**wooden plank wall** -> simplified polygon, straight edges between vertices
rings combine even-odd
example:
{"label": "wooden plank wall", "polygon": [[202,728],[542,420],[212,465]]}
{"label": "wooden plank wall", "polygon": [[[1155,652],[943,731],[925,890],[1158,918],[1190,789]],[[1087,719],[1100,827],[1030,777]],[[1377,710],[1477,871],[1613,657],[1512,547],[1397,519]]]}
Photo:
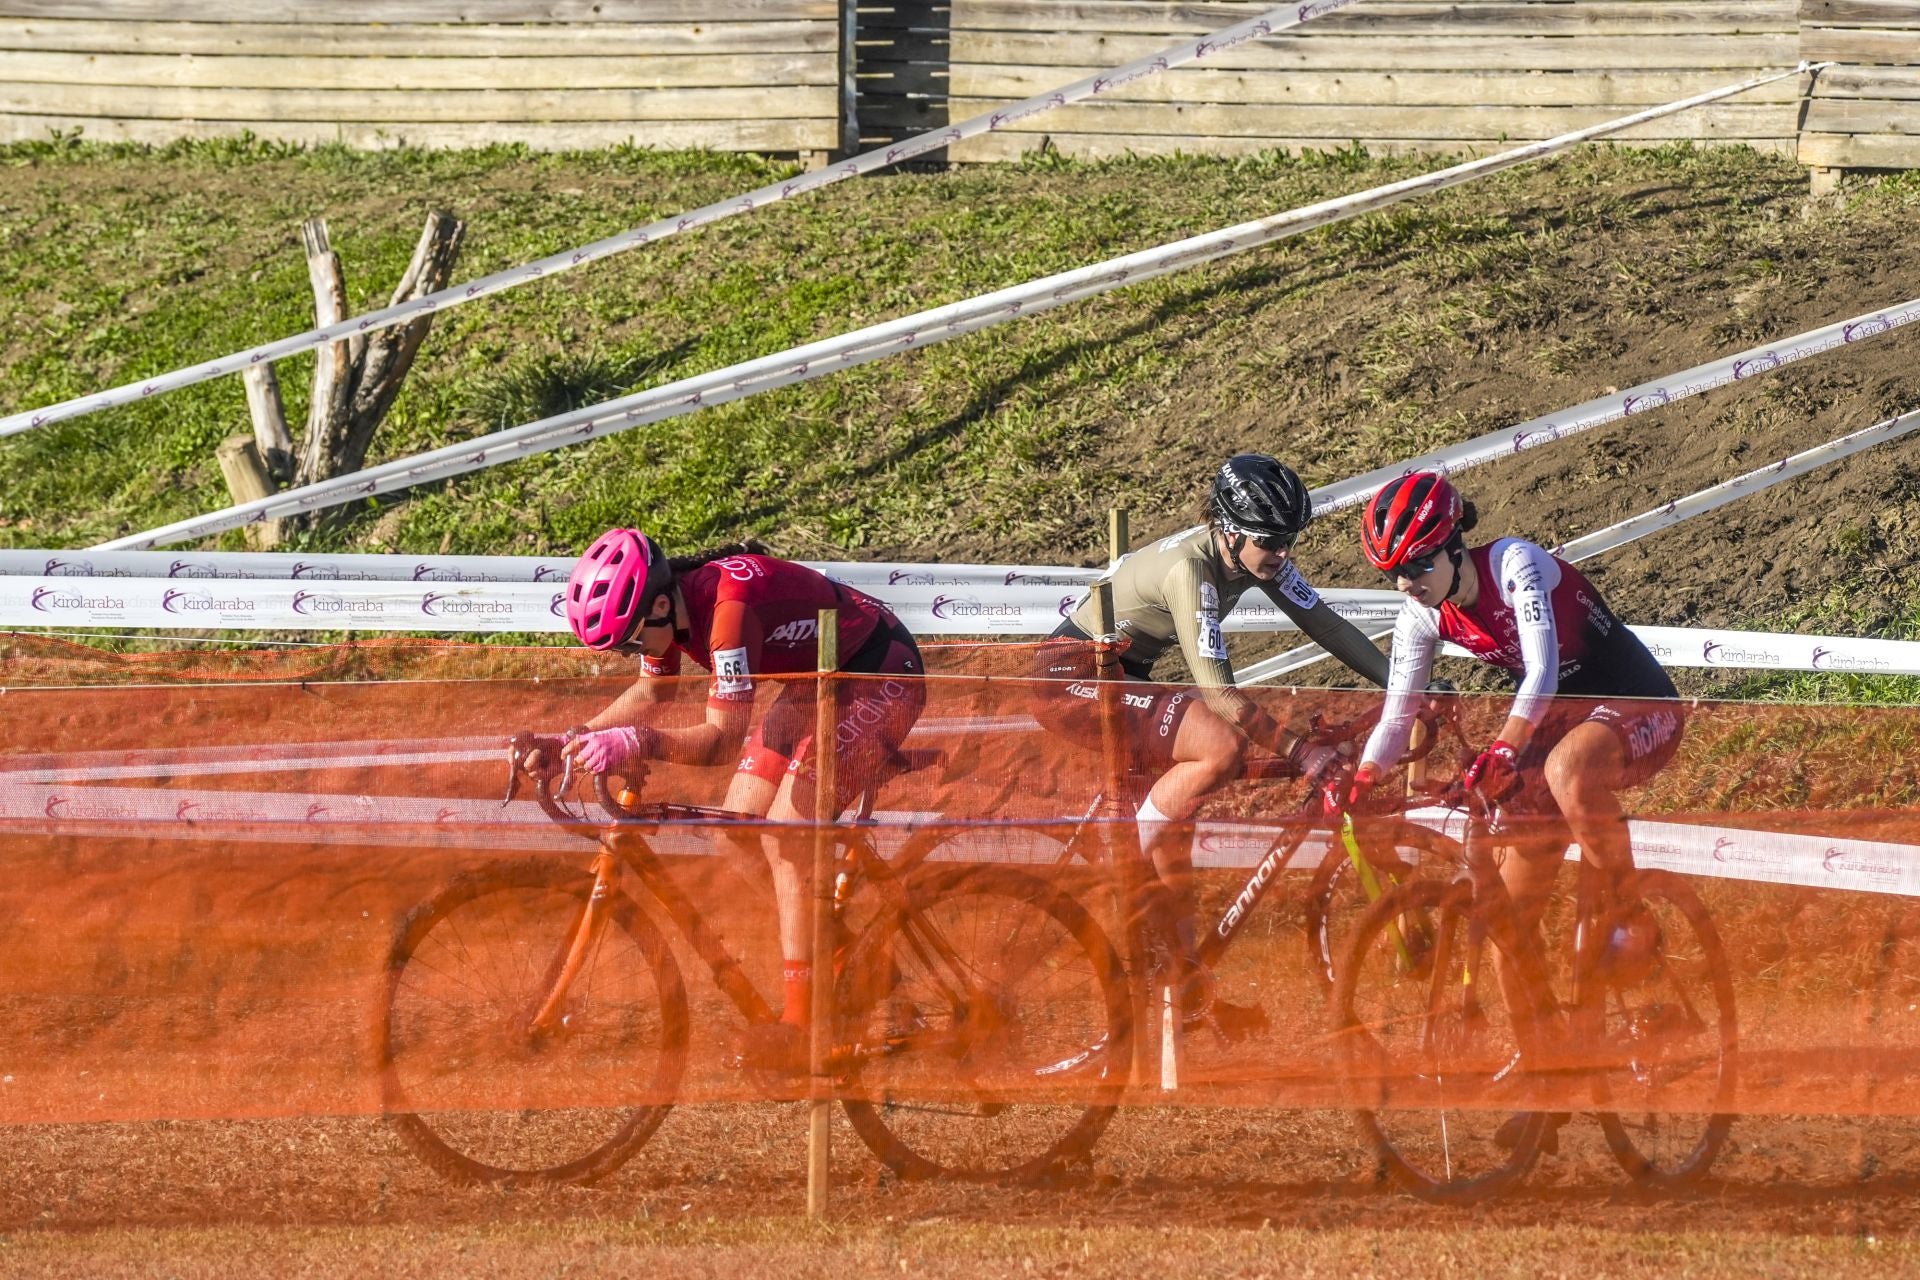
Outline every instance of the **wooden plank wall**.
{"label": "wooden plank wall", "polygon": [[[1377,152],[1492,151],[1507,141],[1546,137],[1797,62],[1796,0],[1369,0],[1298,29],[1141,82],[1123,100],[1082,104],[1037,117],[1021,130],[968,141],[954,148],[956,161],[1003,161],[1050,140],[1062,152],[1087,157],[1184,151],[1242,153],[1277,147],[1329,149],[1357,141]],[[938,95],[944,71],[952,120],[966,118],[1260,13],[1268,2],[1172,3],[1156,0],[890,0],[884,24],[916,33],[918,58],[898,58],[888,72],[897,92]],[[1688,138],[1792,151],[1796,137],[1798,85],[1789,79],[1737,99],[1637,129],[1625,138],[1643,142]],[[863,42],[871,34],[863,7]],[[944,44],[947,66],[934,59]]]}
{"label": "wooden plank wall", "polygon": [[841,3],[837,0],[253,0],[196,11],[177,0],[0,0],[0,141],[47,138],[49,129],[83,130],[86,139],[154,142],[251,132],[277,140],[386,148],[403,143],[446,148],[514,141],[542,149],[594,148],[631,142],[652,147],[826,153],[841,146]]}
{"label": "wooden plank wall", "polygon": [[1801,162],[1819,169],[1920,167],[1920,0],[1800,0],[1801,56],[1810,61],[1832,60],[1843,64],[1822,71],[1814,78],[1797,151]]}

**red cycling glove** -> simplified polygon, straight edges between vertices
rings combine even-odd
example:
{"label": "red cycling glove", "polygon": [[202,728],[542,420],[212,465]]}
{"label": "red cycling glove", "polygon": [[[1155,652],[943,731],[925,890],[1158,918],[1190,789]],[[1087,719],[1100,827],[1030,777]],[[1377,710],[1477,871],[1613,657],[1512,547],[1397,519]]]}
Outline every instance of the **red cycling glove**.
{"label": "red cycling glove", "polygon": [[1379,774],[1376,765],[1364,761],[1349,778],[1343,774],[1336,774],[1324,783],[1322,791],[1324,813],[1330,817],[1337,817],[1359,806],[1378,784]]}
{"label": "red cycling glove", "polygon": [[1496,739],[1474,759],[1462,774],[1462,780],[1469,789],[1476,789],[1490,800],[1498,800],[1509,792],[1517,778],[1517,749],[1503,740]]}

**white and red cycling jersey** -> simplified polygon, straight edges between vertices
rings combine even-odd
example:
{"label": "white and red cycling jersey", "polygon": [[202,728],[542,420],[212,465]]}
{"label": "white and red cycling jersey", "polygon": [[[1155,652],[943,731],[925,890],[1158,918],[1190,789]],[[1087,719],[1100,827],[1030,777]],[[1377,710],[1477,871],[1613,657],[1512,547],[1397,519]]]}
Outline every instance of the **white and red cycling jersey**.
{"label": "white and red cycling jersey", "polygon": [[1443,643],[1453,643],[1485,663],[1508,670],[1518,687],[1511,714],[1537,726],[1555,694],[1602,698],[1676,698],[1671,679],[1640,640],[1613,613],[1597,589],[1569,563],[1525,540],[1509,537],[1468,551],[1481,585],[1472,609],[1448,601],[1433,609],[1407,599],[1395,624],[1386,708],[1367,745],[1362,759],[1384,769],[1401,758],[1436,655]]}
{"label": "white and red cycling jersey", "polygon": [[708,562],[675,576],[689,618],[686,629],[676,631],[674,646],[661,658],[642,657],[642,672],[650,677],[679,675],[683,654],[712,673],[709,701],[724,703],[753,700],[755,676],[812,672],[818,669],[818,611],[831,608],[839,611],[838,641],[843,671],[877,633],[897,627],[891,613],[878,601],[802,565],[764,555],[742,554]]}

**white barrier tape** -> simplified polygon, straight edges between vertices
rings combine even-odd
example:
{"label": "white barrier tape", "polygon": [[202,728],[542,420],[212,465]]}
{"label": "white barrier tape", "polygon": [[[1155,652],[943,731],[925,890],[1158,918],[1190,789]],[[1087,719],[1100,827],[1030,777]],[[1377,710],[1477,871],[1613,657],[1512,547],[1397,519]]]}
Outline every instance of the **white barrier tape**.
{"label": "white barrier tape", "polygon": [[1437,470],[1451,474],[1535,448],[1693,396],[1782,368],[1787,364],[1887,333],[1920,319],[1920,299],[1915,299],[1676,373],[1508,427],[1312,491],[1316,515],[1324,515],[1365,501],[1387,482],[1417,470]]}
{"label": "white barrier tape", "polygon": [[930,345],[1021,316],[1035,314],[1126,285],[1205,263],[1481,177],[1620,130],[1804,72],[1805,68],[1759,77],[1476,161],[1004,289],[490,435],[105,543],[100,549],[148,548],[208,535],[250,523],[322,509],[362,497],[452,477],[603,434],[612,434],[763,391],[803,382],[889,355]]}
{"label": "white barrier tape", "polygon": [[[462,849],[583,849],[585,845],[558,829],[533,801],[500,802],[467,798],[405,797],[55,785],[0,781],[0,821],[8,834],[88,835],[123,834],[129,825],[147,828],[141,835],[163,838]],[[1636,866],[1691,875],[1920,897],[1920,847],[1883,842],[1635,819],[1628,824]],[[1242,870],[1255,867],[1287,828],[1204,821],[1196,829],[1192,861],[1199,868]],[[1049,862],[1058,856],[1058,843],[1019,824],[959,824],[949,858]],[[882,812],[873,834],[885,853],[907,838],[912,825],[941,821],[937,815]],[[651,840],[662,854],[695,855],[715,852],[701,830],[668,827]],[[1289,870],[1316,868],[1330,849],[1324,834],[1305,840],[1288,861]],[[1408,817],[1460,839],[1463,820],[1456,810],[1422,809]]]}
{"label": "white barrier tape", "polygon": [[[553,582],[491,582],[449,578],[436,587],[372,578],[235,579],[221,578],[22,577],[0,575],[0,628],[132,627],[249,630],[353,630],[566,633],[563,598]],[[1052,585],[1070,572],[994,573],[980,577],[977,589],[936,585],[958,575],[901,573],[884,566],[861,566],[862,589],[883,602],[916,635],[1047,635],[1080,600],[1081,591]],[[1391,591],[1324,592],[1331,607],[1363,623],[1394,615],[1399,603]],[[1236,631],[1292,630],[1293,621],[1263,598],[1244,600],[1227,621]]]}
{"label": "white barrier tape", "polygon": [[[1583,561],[1881,443],[1900,438],[1920,428],[1920,410],[1914,410],[1757,469],[1571,541],[1554,550],[1556,555],[1573,562]],[[1866,648],[1901,642],[1863,641],[1833,637],[1802,637],[1813,646],[1809,651],[1794,645],[1790,652],[1807,652],[1807,665],[1788,669],[1861,671],[1883,674],[1903,674],[1913,660],[1911,651]],[[1331,656],[1317,645],[1306,645],[1246,666],[1235,673],[1238,684],[1261,683],[1304,668]],[[1706,660],[1716,641],[1721,647],[1764,644],[1754,634],[1723,632],[1701,638],[1702,662],[1681,661],[1678,655],[1691,651],[1691,641],[1654,654],[1666,666],[1747,665]],[[1371,641],[1391,635],[1391,626],[1384,629],[1363,628]],[[1863,666],[1834,665],[1855,660],[1855,654]],[[1644,640],[1651,629],[1633,628]]]}
{"label": "white barrier tape", "polygon": [[1575,539],[1556,549],[1553,553],[1571,561],[1590,558],[1798,476],[1861,451],[1920,430],[1920,409],[1886,420],[1760,468]]}
{"label": "white barrier tape", "polygon": [[1355,0],[1314,0],[1310,3],[1281,5],[1257,17],[985,115],[916,136],[810,174],[806,174],[531,263],[314,330],[138,382],[0,418],[0,437],[143,399],[316,348],[327,343],[398,325],[737,215],[921,156],[969,138],[1006,128],[1053,109],[1108,94],[1162,72],[1282,31],[1350,5]]}

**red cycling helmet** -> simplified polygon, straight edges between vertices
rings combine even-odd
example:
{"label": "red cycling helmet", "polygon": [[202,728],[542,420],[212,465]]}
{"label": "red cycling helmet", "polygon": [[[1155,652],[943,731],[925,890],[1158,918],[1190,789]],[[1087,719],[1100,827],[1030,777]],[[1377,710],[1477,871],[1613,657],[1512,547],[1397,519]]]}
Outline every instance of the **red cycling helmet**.
{"label": "red cycling helmet", "polygon": [[1363,548],[1368,560],[1382,572],[1393,572],[1408,562],[1438,551],[1454,536],[1465,509],[1461,498],[1446,477],[1438,472],[1420,470],[1386,483],[1369,501],[1363,519]]}
{"label": "red cycling helmet", "polygon": [[645,536],[633,529],[614,529],[602,534],[576,562],[567,584],[565,612],[571,630],[582,643],[593,650],[611,649],[629,640],[650,610],[655,599],[672,586],[672,573],[665,556]]}

